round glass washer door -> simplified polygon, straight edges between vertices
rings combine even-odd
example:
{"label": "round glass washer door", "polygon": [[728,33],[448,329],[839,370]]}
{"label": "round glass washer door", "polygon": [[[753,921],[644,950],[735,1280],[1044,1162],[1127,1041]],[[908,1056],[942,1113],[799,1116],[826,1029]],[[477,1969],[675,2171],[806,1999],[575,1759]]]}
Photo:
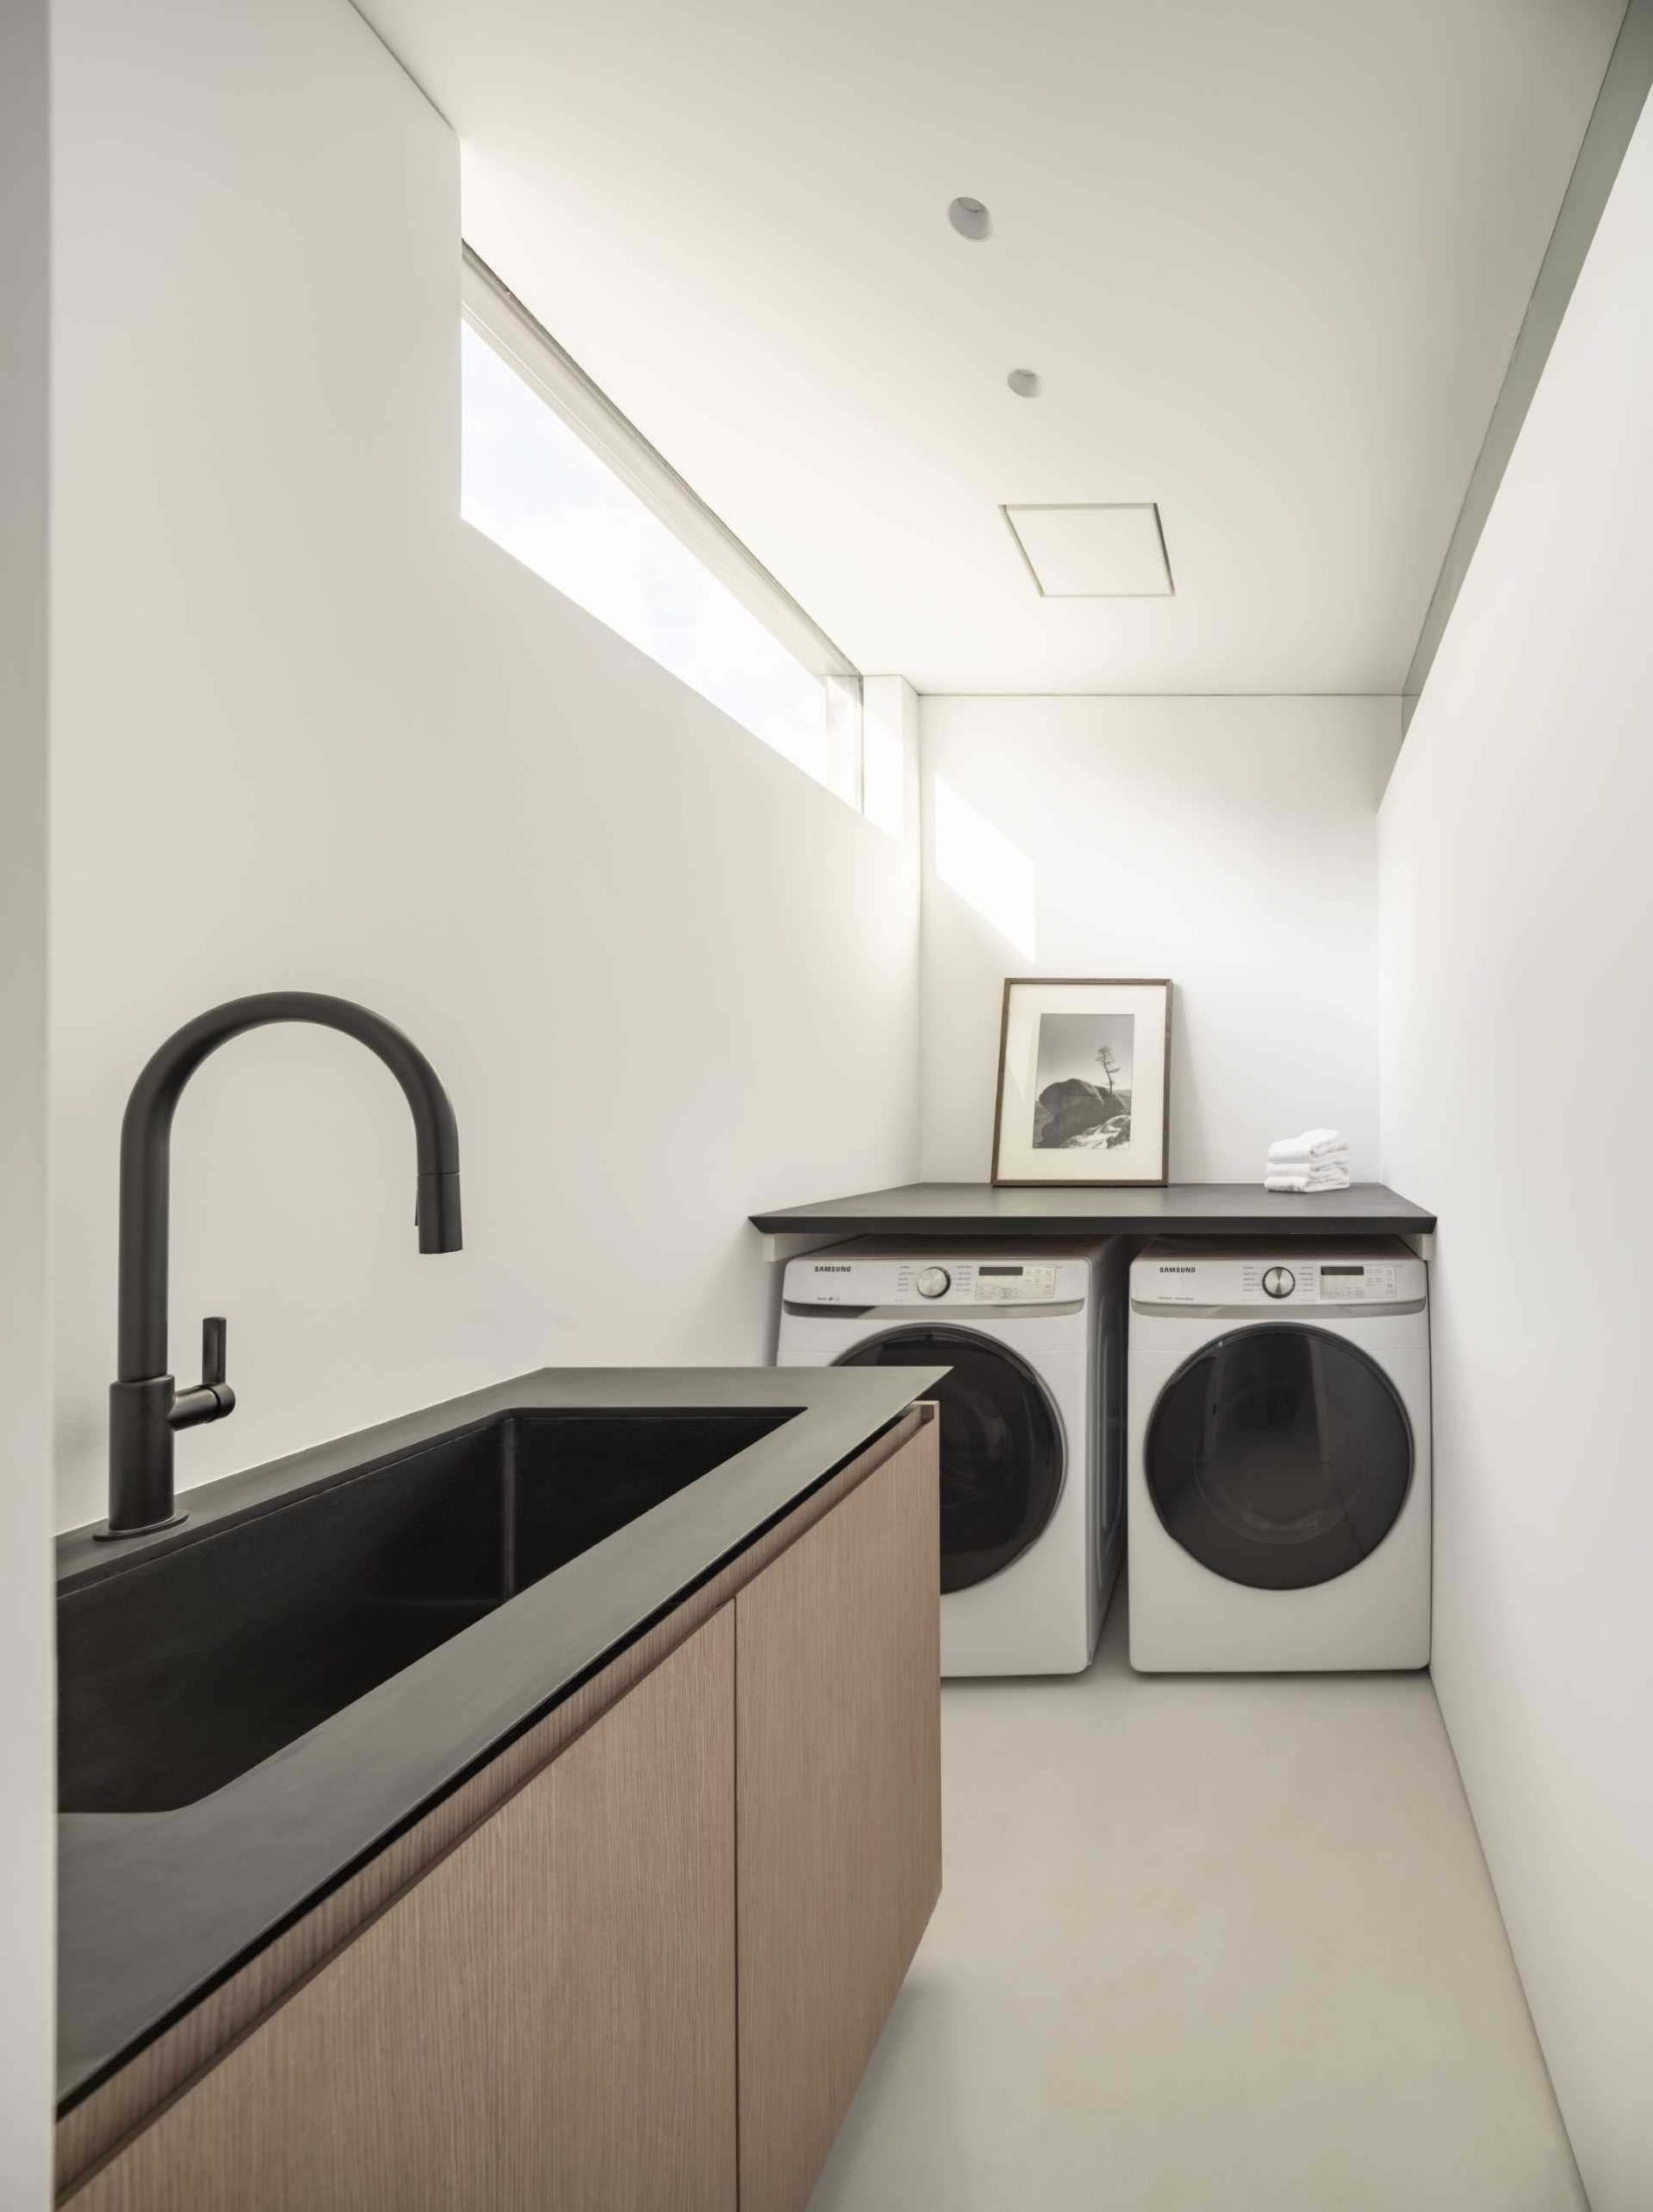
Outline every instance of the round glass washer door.
{"label": "round glass washer door", "polygon": [[935,1325],[896,1328],[869,1339],[841,1357],[836,1364],[861,1366],[947,1365],[950,1370],[931,1393],[940,1408],[941,1588],[944,1593],[967,1588],[1000,1573],[1033,1543],[1049,1523],[1062,1489],[1065,1458],[1061,1426],[1052,1402],[1034,1371],[1013,1351],[982,1335],[962,1328]]}
{"label": "round glass washer door", "polygon": [[1293,1324],[1249,1326],[1214,1339],[1191,1357],[1165,1385],[1148,1425],[1144,1469],[1148,1495],[1165,1529],[1196,1560],[1230,1581],[1264,1589],[1300,1589],[1330,1581],[1357,1566],[1379,1546],[1400,1515],[1410,1485],[1415,1458],[1412,1429],[1403,1404],[1388,1376],[1355,1344],[1320,1330]]}

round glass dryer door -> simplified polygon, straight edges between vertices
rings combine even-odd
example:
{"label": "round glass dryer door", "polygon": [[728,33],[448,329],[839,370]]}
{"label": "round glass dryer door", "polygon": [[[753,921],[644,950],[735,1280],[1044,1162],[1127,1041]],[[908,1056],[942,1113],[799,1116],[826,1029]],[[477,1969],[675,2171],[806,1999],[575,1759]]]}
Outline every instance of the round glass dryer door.
{"label": "round glass dryer door", "polygon": [[1166,1386],[1151,1415],[1144,1449],[1148,1493],[1165,1528],[1198,1562],[1230,1581],[1264,1589],[1298,1589],[1332,1580],[1357,1565],[1380,1544],[1402,1511],[1415,1462],[1412,1431],[1403,1404],[1387,1376],[1367,1355],[1345,1338],[1299,1325],[1249,1326],[1213,1340],[1187,1361]]}
{"label": "round glass dryer door", "polygon": [[853,1349],[836,1363],[859,1366],[947,1365],[950,1370],[931,1393],[940,1408],[941,1589],[944,1593],[970,1586],[998,1573],[1035,1541],[1051,1520],[1061,1490],[1065,1461],[1061,1430],[1054,1408],[1033,1370],[1008,1349],[969,1330],[938,1325],[893,1329]]}

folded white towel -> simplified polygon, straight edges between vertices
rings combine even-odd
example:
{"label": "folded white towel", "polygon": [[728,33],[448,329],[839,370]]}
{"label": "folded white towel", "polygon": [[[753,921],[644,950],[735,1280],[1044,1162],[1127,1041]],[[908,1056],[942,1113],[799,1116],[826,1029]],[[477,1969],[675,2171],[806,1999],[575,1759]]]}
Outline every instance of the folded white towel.
{"label": "folded white towel", "polygon": [[1326,1166],[1304,1165],[1271,1165],[1264,1178],[1264,1189],[1272,1192],[1309,1193],[1344,1190],[1350,1187],[1350,1176],[1339,1164]]}
{"label": "folded white towel", "polygon": [[1329,1128],[1309,1129],[1299,1135],[1278,1141],[1269,1147],[1268,1157],[1270,1163],[1308,1163],[1347,1156],[1348,1142],[1341,1133]]}

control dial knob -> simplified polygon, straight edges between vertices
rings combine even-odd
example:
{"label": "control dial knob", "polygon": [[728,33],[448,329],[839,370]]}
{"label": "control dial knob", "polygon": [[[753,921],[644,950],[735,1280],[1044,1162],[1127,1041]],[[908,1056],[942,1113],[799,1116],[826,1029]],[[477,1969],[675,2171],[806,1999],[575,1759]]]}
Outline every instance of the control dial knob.
{"label": "control dial knob", "polygon": [[1295,1288],[1295,1276],[1290,1268],[1275,1265],[1266,1271],[1262,1279],[1262,1286],[1267,1294],[1276,1299],[1288,1297]]}
{"label": "control dial knob", "polygon": [[926,1298],[935,1298],[944,1295],[950,1287],[950,1275],[944,1268],[931,1266],[921,1270],[917,1277],[916,1287],[920,1295]]}

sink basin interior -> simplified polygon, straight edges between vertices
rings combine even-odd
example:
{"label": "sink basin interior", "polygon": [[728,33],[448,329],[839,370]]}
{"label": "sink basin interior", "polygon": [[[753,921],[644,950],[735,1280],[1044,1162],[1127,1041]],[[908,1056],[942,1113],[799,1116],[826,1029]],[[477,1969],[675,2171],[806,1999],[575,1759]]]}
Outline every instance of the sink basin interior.
{"label": "sink basin interior", "polygon": [[521,1412],[503,1415],[155,1556],[59,1600],[59,1797],[63,1811],[156,1812],[191,1803],[219,1788],[792,1417],[797,1408]]}

